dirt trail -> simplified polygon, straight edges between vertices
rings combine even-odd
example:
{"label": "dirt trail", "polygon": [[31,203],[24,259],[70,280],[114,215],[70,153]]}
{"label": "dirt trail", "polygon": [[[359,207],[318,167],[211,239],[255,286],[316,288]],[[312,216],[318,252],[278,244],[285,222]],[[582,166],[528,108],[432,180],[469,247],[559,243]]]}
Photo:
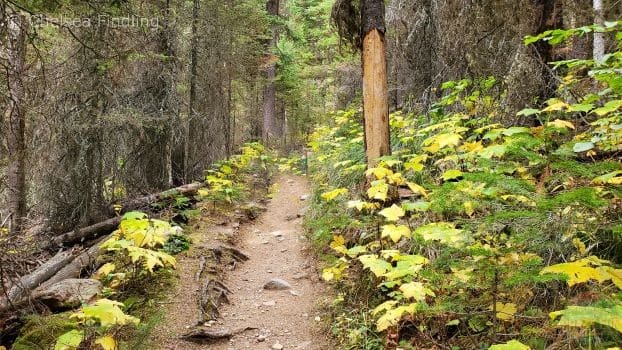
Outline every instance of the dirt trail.
{"label": "dirt trail", "polygon": [[[323,350],[334,349],[329,344],[328,336],[321,331],[323,316],[319,306],[328,296],[325,287],[319,279],[313,260],[307,252],[308,242],[303,236],[300,214],[306,203],[299,198],[309,192],[306,179],[289,175],[280,177],[277,182],[278,192],[258,219],[242,226],[235,238],[236,246],[251,258],[227,273],[223,282],[234,292],[229,296],[230,304],[225,304],[220,310],[220,318],[211,326],[230,330],[251,327],[255,329],[245,331],[228,339],[201,345],[179,339],[181,335],[196,323],[198,312],[196,304],[197,291],[200,287],[193,277],[199,267],[199,257],[192,254],[180,258],[178,264],[179,284],[167,307],[166,319],[156,332],[154,341],[164,349],[212,349],[216,350],[259,349],[278,349]],[[291,286],[290,290],[266,290],[263,285],[275,278],[286,280]],[[213,239],[214,234],[204,233],[199,237],[195,237],[195,244],[200,246]],[[200,226],[196,232],[202,232]]]}

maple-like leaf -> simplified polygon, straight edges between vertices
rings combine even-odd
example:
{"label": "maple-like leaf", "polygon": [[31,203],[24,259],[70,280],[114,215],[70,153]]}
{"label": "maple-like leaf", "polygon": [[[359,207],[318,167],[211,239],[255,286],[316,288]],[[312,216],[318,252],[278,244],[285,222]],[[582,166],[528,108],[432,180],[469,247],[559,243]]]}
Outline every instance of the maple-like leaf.
{"label": "maple-like leaf", "polygon": [[391,207],[383,209],[383,210],[378,213],[383,216],[389,221],[398,221],[399,219],[405,215],[405,213],[403,209],[395,204],[394,203]]}

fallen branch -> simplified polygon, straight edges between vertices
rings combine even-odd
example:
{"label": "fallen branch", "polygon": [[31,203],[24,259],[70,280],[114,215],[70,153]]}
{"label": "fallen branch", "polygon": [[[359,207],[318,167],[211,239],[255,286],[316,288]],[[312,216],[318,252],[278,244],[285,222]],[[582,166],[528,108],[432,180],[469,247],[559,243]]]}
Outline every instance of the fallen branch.
{"label": "fallen branch", "polygon": [[231,330],[221,328],[221,329],[209,327],[198,327],[180,337],[182,339],[193,342],[200,343],[204,343],[217,341],[230,338],[235,335],[242,333],[249,330],[256,330],[256,327],[247,327],[239,328]]}

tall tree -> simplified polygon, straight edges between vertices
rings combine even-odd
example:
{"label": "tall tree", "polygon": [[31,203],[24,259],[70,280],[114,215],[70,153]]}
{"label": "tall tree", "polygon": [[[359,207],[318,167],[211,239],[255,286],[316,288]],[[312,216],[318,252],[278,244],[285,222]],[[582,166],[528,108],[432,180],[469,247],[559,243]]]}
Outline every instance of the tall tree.
{"label": "tall tree", "polygon": [[363,109],[365,124],[365,138],[366,154],[369,168],[376,164],[378,158],[390,154],[390,139],[387,70],[385,36],[386,29],[384,16],[385,12],[384,0],[361,0],[362,60],[363,84]]}
{"label": "tall tree", "polygon": [[[279,122],[277,121],[276,104],[276,78],[277,68],[276,66],[277,60],[271,52],[276,46],[278,39],[277,27],[273,24],[271,30],[272,37],[267,46],[268,53],[265,64],[265,83],[263,95],[263,130],[262,137],[265,143],[269,143],[275,139],[279,139],[281,135]],[[267,0],[266,5],[266,13],[273,18],[279,16],[279,10],[280,0]]]}
{"label": "tall tree", "polygon": [[7,171],[8,207],[11,217],[11,234],[19,233],[23,225],[23,220],[26,215],[26,195],[25,172],[26,157],[25,136],[25,92],[23,78],[25,74],[26,41],[27,25],[24,15],[9,8],[6,11],[3,24],[6,28],[7,35],[5,49],[1,56],[6,56],[7,63],[5,67],[8,86],[8,104],[5,112],[5,131],[9,162]]}
{"label": "tall tree", "polygon": [[[602,61],[603,57],[605,53],[605,40],[604,33],[596,31],[594,32],[593,47],[593,59],[598,62]],[[601,25],[605,24],[604,23],[603,4],[603,0],[593,0],[593,6],[595,17],[595,23]]]}

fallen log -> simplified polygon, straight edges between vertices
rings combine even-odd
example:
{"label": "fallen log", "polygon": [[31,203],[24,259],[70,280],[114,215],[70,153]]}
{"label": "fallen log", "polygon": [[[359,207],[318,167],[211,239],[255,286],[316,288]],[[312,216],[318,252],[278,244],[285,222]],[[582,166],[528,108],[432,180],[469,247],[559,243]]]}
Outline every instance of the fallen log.
{"label": "fallen log", "polygon": [[122,217],[115,217],[84,228],[78,228],[74,230],[55,237],[52,241],[53,245],[62,246],[76,243],[80,241],[89,240],[98,236],[108,234],[116,229],[121,221]]}
{"label": "fallen log", "polygon": [[117,205],[121,206],[121,213],[148,207],[150,204],[161,200],[173,198],[180,195],[194,195],[200,188],[205,186],[205,183],[197,182],[185,185],[158,193],[148,195],[143,197],[127,200],[111,206],[109,209],[112,213],[116,212],[115,208]]}
{"label": "fallen log", "polygon": [[72,250],[60,252],[29,274],[22,277],[10,288],[6,294],[6,297],[0,300],[0,309],[7,307],[14,302],[18,301],[24,297],[29,291],[39,286],[54,275],[76,257],[77,251],[72,249]]}
{"label": "fallen log", "polygon": [[44,306],[53,311],[58,311],[72,309],[90,301],[99,294],[103,290],[103,286],[99,281],[91,279],[78,279],[70,278],[53,284],[44,288],[39,288],[28,297],[18,300],[9,307],[0,307],[0,315],[5,314],[13,309],[20,309],[30,304],[36,308]]}
{"label": "fallen log", "polygon": [[79,255],[75,259],[65,266],[54,275],[42,284],[38,289],[43,289],[66,279],[75,278],[79,278],[83,270],[89,266],[92,266],[94,271],[97,267],[95,264],[97,259],[101,254],[100,250],[101,244],[107,240],[109,236],[106,236],[98,241],[88,249]]}
{"label": "fallen log", "polygon": [[[72,231],[56,236],[52,241],[52,246],[66,246],[95,238],[102,235],[109,234],[117,228],[122,218],[120,217],[114,217],[87,227],[81,228],[77,228]],[[204,183],[194,183],[167,190],[159,193],[146,196],[135,199],[129,200],[120,204],[122,206],[121,213],[146,207],[150,204],[159,200],[173,197],[177,195],[187,195],[196,193],[199,189],[205,185]],[[114,212],[113,206],[110,211]]]}

